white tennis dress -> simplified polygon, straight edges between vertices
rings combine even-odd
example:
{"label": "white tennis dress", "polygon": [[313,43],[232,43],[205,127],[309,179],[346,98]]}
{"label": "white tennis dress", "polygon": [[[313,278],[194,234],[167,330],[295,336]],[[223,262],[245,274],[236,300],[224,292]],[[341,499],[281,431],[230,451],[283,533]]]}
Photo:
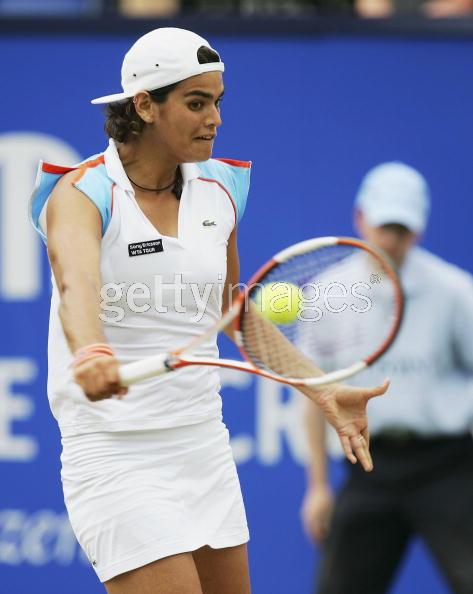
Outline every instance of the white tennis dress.
{"label": "white tennis dress", "polygon": [[[166,556],[210,545],[216,548],[240,545],[249,539],[240,488],[229,444],[228,431],[222,422],[219,373],[212,367],[187,368],[134,385],[122,400],[111,399],[91,403],[73,380],[71,368],[72,357],[58,316],[59,294],[53,278],[48,351],[49,364],[48,397],[62,434],[62,476],[66,506],[77,537],[102,581]],[[101,316],[106,336],[121,363],[131,362],[184,344],[213,325],[221,315],[221,298],[226,275],[227,238],[244,211],[249,186],[250,162],[211,159],[201,164],[182,164],[183,189],[180,201],[177,238],[161,235],[139,208],[112,139],[106,151],[78,165],[74,186],[95,203],[101,215],[103,234],[101,256],[102,289]],[[60,177],[72,169],[41,163],[30,207],[32,223],[46,242],[46,205],[51,192]],[[198,348],[201,356],[219,356],[215,336]]]}

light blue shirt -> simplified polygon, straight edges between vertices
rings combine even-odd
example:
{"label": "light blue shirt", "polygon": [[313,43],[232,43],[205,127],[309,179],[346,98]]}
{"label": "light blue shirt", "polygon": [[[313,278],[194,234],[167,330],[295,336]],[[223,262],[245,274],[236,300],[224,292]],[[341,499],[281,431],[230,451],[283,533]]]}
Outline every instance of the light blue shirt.
{"label": "light blue shirt", "polygon": [[405,317],[399,334],[394,343],[385,355],[371,367],[351,380],[351,384],[369,386],[379,384],[386,376],[392,380],[390,388],[385,396],[373,399],[368,406],[368,414],[371,436],[391,428],[406,428],[425,436],[450,435],[464,433],[472,429],[473,423],[473,276],[421,248],[416,247],[410,251],[400,271],[400,276],[406,299]]}

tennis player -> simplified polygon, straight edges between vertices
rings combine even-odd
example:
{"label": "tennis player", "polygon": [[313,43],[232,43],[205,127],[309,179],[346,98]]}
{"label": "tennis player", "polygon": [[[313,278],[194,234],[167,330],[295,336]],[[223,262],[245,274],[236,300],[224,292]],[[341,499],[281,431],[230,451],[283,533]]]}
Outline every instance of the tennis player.
{"label": "tennis player", "polygon": [[[238,285],[237,224],[243,214],[249,186],[250,162],[210,159],[219,125],[224,64],[206,40],[189,31],[163,27],[141,37],[126,54],[122,68],[122,92],[92,101],[107,106],[106,132],[110,138],[109,148],[72,169],[43,163],[31,205],[32,222],[47,243],[53,275],[49,341],[49,400],[62,434],[62,477],[65,500],[73,530],[109,594],[244,594],[250,592],[246,544],[249,538],[243,502],[226,426],[222,423],[219,376],[214,368],[199,366],[145,381],[127,390],[119,386],[118,365],[170,350],[212,327],[232,300],[231,288]],[[365,410],[367,400],[386,391],[387,382],[374,389],[333,386],[317,391],[304,391],[322,406],[327,417],[336,428],[351,462],[358,458],[366,470],[371,470]],[[201,345],[195,356],[217,356],[216,337]],[[198,295],[207,297],[205,309],[200,309]]]}

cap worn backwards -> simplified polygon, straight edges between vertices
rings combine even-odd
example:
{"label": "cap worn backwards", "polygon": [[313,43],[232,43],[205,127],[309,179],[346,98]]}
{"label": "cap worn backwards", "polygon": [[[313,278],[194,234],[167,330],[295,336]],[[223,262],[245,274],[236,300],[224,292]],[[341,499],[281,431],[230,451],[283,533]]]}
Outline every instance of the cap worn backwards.
{"label": "cap worn backwards", "polygon": [[400,162],[390,162],[381,164],[370,170],[363,180],[357,195],[355,205],[364,215],[369,225],[376,226],[395,223],[404,226],[416,234],[421,233],[425,229],[430,209],[430,194],[428,185],[424,177],[415,169]]}
{"label": "cap worn backwards", "polygon": [[222,61],[200,64],[197,55],[198,50],[203,46],[213,49],[205,39],[188,30],[176,28],[159,28],[148,33],[137,40],[124,57],[121,71],[123,92],[92,99],[92,104],[103,104],[121,101],[132,97],[141,91],[150,91],[176,83],[193,76],[212,71],[224,72],[224,65]]}

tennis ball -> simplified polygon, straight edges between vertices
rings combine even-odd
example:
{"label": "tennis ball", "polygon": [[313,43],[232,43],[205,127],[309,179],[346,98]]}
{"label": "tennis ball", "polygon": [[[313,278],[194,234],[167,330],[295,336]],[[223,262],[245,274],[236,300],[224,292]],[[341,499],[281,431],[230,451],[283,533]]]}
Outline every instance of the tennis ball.
{"label": "tennis ball", "polygon": [[300,309],[301,299],[299,287],[289,282],[274,282],[263,285],[257,292],[255,296],[255,302],[259,313],[264,317],[274,323],[279,324],[289,324],[296,321]]}

